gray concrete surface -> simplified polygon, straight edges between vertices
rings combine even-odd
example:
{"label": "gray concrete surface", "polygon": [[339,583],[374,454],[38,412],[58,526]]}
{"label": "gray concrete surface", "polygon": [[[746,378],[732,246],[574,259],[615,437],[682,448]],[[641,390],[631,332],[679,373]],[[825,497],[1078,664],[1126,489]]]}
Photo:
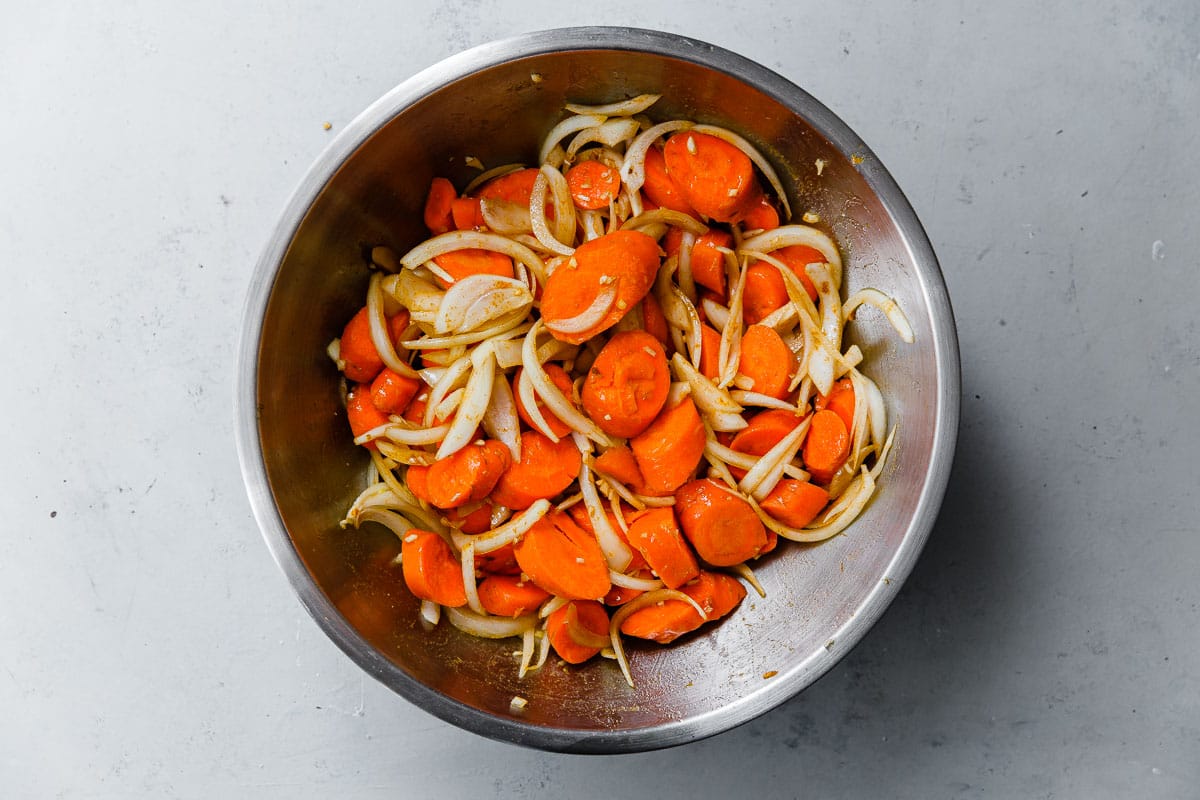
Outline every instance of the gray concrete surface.
{"label": "gray concrete surface", "polygon": [[[140,3],[99,5],[5,2],[0,30],[0,332],[7,375],[0,386],[0,520],[0,795],[7,797],[666,797],[945,798],[1200,797],[1200,503],[1197,499],[1200,248],[1200,7],[1195,3],[745,2],[700,12],[694,4],[615,1],[595,7],[505,0],[397,3]],[[678,750],[616,758],[551,756],[487,741],[446,726],[376,685],[330,644],[301,609],[258,535],[242,489],[231,432],[233,357],[247,276],[276,215],[311,159],[355,113],[404,77],[463,47],[523,30],[586,23],[634,24],[686,33],[755,58],[809,89],[857,129],[905,188],[939,252],[959,321],[964,385],[962,435],[947,502],[921,563],[891,609],[852,655],[806,693],[745,727]]]}

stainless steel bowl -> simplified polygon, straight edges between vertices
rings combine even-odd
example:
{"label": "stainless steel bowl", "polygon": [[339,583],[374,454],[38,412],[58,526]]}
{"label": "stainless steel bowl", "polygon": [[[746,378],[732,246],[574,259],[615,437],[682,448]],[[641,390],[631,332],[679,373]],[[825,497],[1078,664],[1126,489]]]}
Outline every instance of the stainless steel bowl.
{"label": "stainless steel bowl", "polygon": [[[949,476],[959,412],[959,362],[952,313],[935,255],[913,211],[887,171],[861,140],[822,104],[777,74],[728,51],[671,34],[620,28],[577,28],[524,35],[457,54],[402,83],[349,124],[309,170],[285,210],[256,268],[247,303],[236,402],[238,445],[249,498],[270,550],[317,624],[362,668],[410,701],[451,723],[493,738],[551,750],[594,753],[636,751],[681,744],[726,730],[773,708],[806,687],[843,657],[877,620],[908,575],[935,519]],[[644,92],[662,93],[653,114],[724,124],[756,143],[778,168],[799,211],[813,210],[838,238],[847,258],[847,288],[875,286],[897,299],[915,328],[915,344],[902,345],[878,313],[865,309],[852,327],[871,374],[882,386],[900,437],[870,507],[846,533],[816,547],[786,546],[756,571],[769,597],[752,596],[724,623],[669,647],[630,645],[637,689],[627,687],[614,663],[598,659],[577,669],[552,666],[518,681],[511,640],[496,642],[462,636],[445,624],[429,634],[417,623],[416,604],[386,562],[398,550],[393,536],[381,531],[342,531],[337,522],[364,484],[367,457],[352,445],[325,346],[363,302],[367,282],[364,250],[382,242],[402,251],[423,238],[421,207],[431,178],[440,173],[461,184],[473,174],[463,157],[473,155],[489,165],[534,158],[537,145],[568,101],[606,102]],[[529,700],[521,713],[509,706],[514,695]]]}

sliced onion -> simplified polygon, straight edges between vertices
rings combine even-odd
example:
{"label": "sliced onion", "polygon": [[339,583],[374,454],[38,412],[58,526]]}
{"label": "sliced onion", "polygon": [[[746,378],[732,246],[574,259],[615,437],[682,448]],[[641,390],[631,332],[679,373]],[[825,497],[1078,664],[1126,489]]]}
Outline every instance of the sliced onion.
{"label": "sliced onion", "polygon": [[574,114],[609,116],[631,116],[642,113],[654,104],[662,96],[658,94],[642,94],[626,100],[603,105],[586,105],[571,103],[565,105],[565,109]]}
{"label": "sliced onion", "polygon": [[622,572],[629,566],[633,557],[632,552],[613,528],[599,499],[588,465],[583,463],[578,480],[593,531],[610,569]]}
{"label": "sliced onion", "polygon": [[730,314],[729,309],[713,300],[711,297],[704,297],[701,302],[701,307],[707,319],[718,332],[723,332],[727,324]]}
{"label": "sliced onion", "polygon": [[828,269],[825,264],[809,264],[804,268],[810,280],[817,289],[821,316],[821,327],[827,343],[835,351],[841,351],[842,321],[842,307],[840,297],[834,285]]}
{"label": "sliced onion", "polygon": [[[534,183],[530,201],[530,216],[533,234],[544,248],[559,255],[570,256],[575,250],[569,243],[562,241],[569,236],[563,236],[563,217],[557,195],[560,186],[565,189],[569,201],[569,190],[561,173],[547,165],[543,165]],[[545,208],[547,193],[554,192],[555,230],[551,230],[546,217]],[[574,232],[574,212],[572,203],[570,210],[571,237]]]}
{"label": "sliced onion", "polygon": [[681,240],[679,249],[678,276],[679,287],[687,298],[692,301],[697,297],[691,262],[693,249],[696,241],[696,234],[691,231],[684,230],[681,235]]}
{"label": "sliced onion", "polygon": [[550,321],[544,324],[550,331],[568,336],[573,336],[592,329],[602,321],[612,308],[617,296],[617,287],[615,281],[602,285],[596,297],[587,308],[575,316],[567,319]]}
{"label": "sliced onion", "polygon": [[641,591],[654,591],[665,587],[661,579],[651,578],[641,578],[612,570],[610,569],[609,573],[611,583],[619,587]]}
{"label": "sliced onion", "polygon": [[905,343],[912,343],[914,339],[913,329],[902,310],[894,299],[873,288],[866,288],[856,292],[848,298],[842,309],[844,317],[848,319],[853,319],[856,309],[863,304],[873,305],[884,313],[890,323]]}
{"label": "sliced onion", "polygon": [[435,460],[433,454],[423,449],[417,449],[404,445],[396,445],[386,438],[375,439],[376,447],[384,456],[397,464],[429,466]]}
{"label": "sliced onion", "polygon": [[446,533],[446,526],[434,515],[429,513],[420,503],[410,490],[397,479],[390,468],[386,467],[383,462],[383,458],[377,451],[370,451],[372,463],[379,476],[402,502],[397,508],[407,516],[421,524],[423,529],[441,534]]}
{"label": "sliced onion", "polygon": [[538,403],[531,378],[523,369],[517,383],[517,392],[521,403],[524,407],[533,427],[556,444],[559,440],[559,436],[551,427],[546,419],[541,407]]}
{"label": "sliced onion", "polygon": [[522,324],[527,316],[524,312],[518,312],[497,321],[495,325],[474,332],[438,337],[427,336],[414,341],[402,343],[405,348],[418,350],[427,349],[443,349],[472,344],[504,335],[509,337],[523,335],[529,328],[528,323]]}
{"label": "sliced onion", "polygon": [[420,606],[419,617],[424,627],[429,630],[436,626],[440,622],[441,610],[441,606],[435,602],[430,600],[422,600]]}
{"label": "sliced onion", "polygon": [[529,206],[497,198],[484,198],[480,199],[481,214],[487,227],[492,231],[499,234],[510,235],[522,233],[529,233],[533,231]]}
{"label": "sliced onion", "polygon": [[751,391],[739,390],[734,390],[730,392],[731,398],[740,405],[779,409],[797,412],[796,406],[784,400],[771,396]]}
{"label": "sliced onion", "polygon": [[383,274],[376,272],[371,275],[367,297],[367,312],[371,340],[380,358],[387,367],[400,375],[411,378],[417,377],[416,372],[408,363],[400,359],[391,340],[388,323],[384,314],[384,296],[381,284]]}
{"label": "sliced onion", "polygon": [[451,533],[454,544],[461,550],[468,542],[473,542],[475,554],[485,554],[499,549],[516,541],[547,513],[551,507],[548,500],[539,499],[529,507],[506,522],[485,533],[473,535],[456,532]]}
{"label": "sliced onion", "polygon": [[407,445],[427,445],[434,444],[441,440],[448,430],[450,426],[417,427],[389,421],[365,432],[354,438],[354,443],[360,445],[384,436],[396,443]]}
{"label": "sliced onion", "polygon": [[439,307],[434,327],[436,334],[463,333],[480,327],[500,317],[522,310],[526,310],[533,304],[533,297],[527,286],[515,279],[494,275],[476,274],[457,280],[446,292]]}
{"label": "sliced onion", "polygon": [[437,419],[437,409],[445,398],[454,390],[466,382],[471,366],[471,360],[467,357],[461,357],[449,365],[442,373],[436,384],[432,386],[426,398],[426,405],[422,421],[425,427],[432,427]]}
{"label": "sliced onion", "polygon": [[407,269],[413,269],[430,261],[439,255],[462,249],[482,249],[502,253],[525,265],[535,276],[542,285],[545,281],[545,269],[543,260],[532,250],[511,238],[494,233],[469,230],[467,231],[453,231],[438,235],[420,244],[408,252],[401,260],[401,264]]}
{"label": "sliced onion", "polygon": [[632,139],[637,133],[639,125],[636,120],[621,118],[606,121],[598,126],[585,129],[576,134],[567,147],[565,152],[567,161],[573,161],[580,149],[590,144],[599,143],[611,148]]}
{"label": "sliced onion", "polygon": [[567,598],[559,596],[554,596],[545,602],[539,609],[538,614],[539,618],[545,618],[549,616],[559,609],[571,601]]}
{"label": "sliced onion", "polygon": [[[521,660],[518,671],[518,679],[522,678],[530,671],[532,659],[534,652],[536,633],[535,626],[532,626],[522,633],[522,641]],[[512,702],[516,704],[517,697]]]}
{"label": "sliced onion", "polygon": [[482,421],[483,428],[490,436],[506,445],[510,452],[514,463],[520,461],[521,452],[520,445],[520,426],[514,398],[508,381],[501,376],[496,376],[491,387],[491,397]]}
{"label": "sliced onion", "polygon": [[468,607],[476,614],[486,616],[486,612],[482,606],[478,594],[476,579],[474,543],[469,541],[462,549],[460,555],[461,570]]}
{"label": "sliced onion", "polygon": [[708,232],[709,228],[701,222],[688,214],[665,208],[660,208],[644,212],[625,221],[621,226],[622,230],[638,229],[655,224],[663,224],[668,226],[680,228],[684,232],[699,236]]}
{"label": "sliced onion", "polygon": [[[730,314],[721,335],[718,357],[718,385],[722,387],[730,386],[737,373],[740,359],[745,288],[748,270],[748,266],[744,262],[737,274],[737,279],[730,297]],[[736,259],[727,256],[727,263],[736,266]]]}
{"label": "sliced onion", "polygon": [[857,518],[874,492],[875,480],[868,470],[864,467],[860,475],[826,513],[824,519],[832,519],[832,521],[800,529],[796,529],[785,525],[767,514],[753,498],[748,499],[764,526],[786,539],[799,542],[810,543],[823,541],[842,532]]}
{"label": "sliced onion", "polygon": [[600,212],[593,210],[586,210],[580,213],[580,218],[584,241],[591,241],[601,237],[605,234],[604,217]]}
{"label": "sliced onion", "polygon": [[688,298],[682,289],[678,287],[672,287],[672,292],[678,304],[683,310],[686,315],[688,323],[685,333],[687,346],[693,366],[699,370],[703,338],[701,321],[694,305]]}
{"label": "sliced onion", "polygon": [[[710,415],[717,413],[740,415],[744,409],[732,399],[726,391],[718,387],[702,374],[678,352],[672,355],[671,364],[677,377],[686,382],[690,388],[692,398],[701,412]],[[741,424],[736,427],[713,428],[717,430],[739,430],[747,425],[742,419]]]}
{"label": "sliced onion", "polygon": [[610,642],[609,636],[595,633],[582,624],[578,616],[577,606],[573,603],[569,603],[566,608],[565,619],[565,630],[572,641],[579,646],[598,650],[608,646]]}
{"label": "sliced onion", "polygon": [[767,597],[766,592],[750,567],[744,562],[727,568],[728,571],[735,574],[740,577],[752,586],[761,598]]}
{"label": "sliced onion", "polygon": [[664,588],[646,593],[621,606],[613,615],[610,621],[610,638],[615,657],[629,686],[633,687],[634,683],[620,638],[620,625],[634,612],[667,600],[679,600],[687,603],[695,608],[701,619],[707,621],[708,617],[703,608],[691,597],[679,590]]}
{"label": "sliced onion", "polygon": [[782,226],[751,237],[742,242],[740,249],[768,253],[781,248],[794,245],[804,245],[820,251],[831,268],[831,273],[836,287],[840,287],[843,266],[841,257],[833,240],[819,229],[799,224],[791,224]]}
{"label": "sliced onion", "polygon": [[604,116],[596,114],[581,114],[567,117],[553,127],[544,140],[539,151],[538,164],[544,164],[550,163],[551,152],[568,136],[586,128],[598,126],[605,121]]}
{"label": "sliced onion", "polygon": [[801,423],[767,451],[745,475],[739,483],[739,490],[744,494],[749,494],[761,501],[773,490],[783,474],[785,466],[795,457],[810,427],[811,417],[806,417]]}
{"label": "sliced onion", "polygon": [[442,291],[432,282],[421,277],[411,270],[404,270],[399,273],[385,277],[381,282],[381,288],[390,295],[401,305],[408,309],[411,314],[436,313],[441,301]]}
{"label": "sliced onion", "polygon": [[438,459],[445,458],[461,449],[471,442],[486,413],[495,376],[494,356],[490,342],[484,342],[471,355],[472,371],[465,388],[462,401],[446,435],[437,451]]}
{"label": "sliced onion", "polygon": [[627,148],[621,171],[621,180],[633,193],[642,188],[645,178],[645,156],[648,149],[660,137],[667,133],[694,128],[694,123],[686,120],[673,120],[655,125],[639,134]]}
{"label": "sliced onion", "polygon": [[695,130],[721,139],[733,145],[746,154],[765,176],[783,207],[785,220],[791,218],[791,212],[786,193],[776,172],[770,164],[753,145],[740,136],[724,128],[711,125],[696,125]]}
{"label": "sliced onion", "polygon": [[364,522],[374,522],[387,528],[400,539],[404,538],[410,530],[416,527],[409,519],[396,512],[381,508],[368,508],[357,514],[353,524],[358,528]]}
{"label": "sliced onion", "polygon": [[[734,450],[716,441],[715,437],[710,436],[706,438],[705,454],[725,464],[745,470],[753,469],[761,457]],[[811,477],[809,473],[790,463],[784,463],[784,474],[798,480],[807,480]],[[736,485],[738,481],[726,481],[732,485]]]}
{"label": "sliced onion", "polygon": [[515,618],[488,616],[484,616],[464,608],[447,607],[446,610],[449,620],[453,626],[469,634],[483,638],[499,639],[523,635],[525,631],[532,630],[536,623],[536,616],[527,615]]}
{"label": "sliced onion", "polygon": [[464,197],[469,195],[477,188],[489,181],[493,179],[525,168],[524,163],[510,163],[489,169],[481,173],[471,180],[464,188],[462,194]]}

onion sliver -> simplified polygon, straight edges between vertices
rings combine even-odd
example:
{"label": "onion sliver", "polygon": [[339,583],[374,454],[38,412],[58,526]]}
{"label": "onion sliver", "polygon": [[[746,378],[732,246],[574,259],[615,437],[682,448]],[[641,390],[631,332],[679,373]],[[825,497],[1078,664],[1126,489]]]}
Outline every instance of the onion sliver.
{"label": "onion sliver", "polygon": [[[748,269],[748,265],[744,263],[738,272],[737,279],[731,295],[729,308],[730,314],[722,331],[718,355],[718,384],[722,387],[728,387],[736,376],[740,360],[744,299]],[[727,263],[736,266],[736,259],[727,256]]]}
{"label": "onion sliver", "polygon": [[521,661],[518,670],[518,679],[523,678],[530,669],[535,646],[536,626],[532,626],[522,633],[522,640]]}
{"label": "onion sliver", "polygon": [[437,451],[437,458],[442,459],[460,450],[471,442],[486,413],[495,376],[494,355],[490,342],[484,342],[471,355],[472,371],[465,388],[463,398],[446,435]]}
{"label": "onion sliver", "polygon": [[487,434],[508,447],[514,463],[520,461],[520,425],[514,397],[508,381],[502,376],[496,376],[492,383],[490,400],[482,420],[482,426]]}
{"label": "onion sliver", "polygon": [[439,442],[449,430],[449,426],[421,427],[411,427],[400,423],[388,422],[369,430],[354,438],[354,444],[363,444],[384,436],[396,443],[408,445],[430,445]]}
{"label": "onion sliver", "polygon": [[863,304],[873,305],[884,313],[890,323],[905,343],[912,343],[914,339],[913,329],[899,305],[895,300],[876,289],[866,288],[856,292],[848,298],[842,309],[844,318],[852,319],[857,308]]}
{"label": "onion sliver", "polygon": [[437,417],[437,408],[441,403],[452,391],[465,383],[472,365],[469,357],[461,357],[452,363],[442,373],[435,384],[431,388],[426,399],[426,405],[422,422],[427,427],[432,427]]}
{"label": "onion sliver", "polygon": [[541,285],[545,283],[545,266],[543,261],[534,251],[522,244],[508,237],[488,232],[468,230],[469,231],[453,231],[438,235],[418,245],[401,258],[401,264],[407,269],[413,269],[424,264],[439,255],[461,249],[482,249],[502,253],[525,265],[535,276]]}
{"label": "onion sliver", "polygon": [[[601,503],[591,476],[591,471],[585,462],[581,468],[578,480],[586,509],[598,543],[611,570],[622,572],[627,569],[633,558],[632,550],[624,542],[612,526]],[[580,437],[576,439],[577,444],[585,444]]]}
{"label": "onion sliver", "polygon": [[662,96],[658,94],[642,94],[629,99],[609,104],[595,106],[570,103],[565,105],[565,109],[574,114],[612,116],[632,116],[643,112],[655,103]]}
{"label": "onion sliver", "polygon": [[625,118],[620,118],[606,121],[598,126],[580,131],[571,141],[565,151],[567,161],[573,161],[580,149],[589,144],[598,143],[610,148],[632,139],[638,133],[639,125],[637,121]]}
{"label": "onion sliver", "polygon": [[386,467],[382,456],[377,451],[370,451],[372,463],[379,476],[403,504],[396,506],[403,513],[419,523],[424,530],[441,534],[446,533],[446,527],[438,518],[423,507],[407,487],[398,480],[390,468]]}
{"label": "onion sliver", "polygon": [[445,293],[438,308],[434,329],[436,333],[466,332],[494,319],[532,304],[533,298],[528,288],[520,281],[502,276],[486,274],[476,274],[459,279]]}
{"label": "onion sliver", "polygon": [[418,374],[409,364],[400,359],[391,340],[389,329],[384,312],[384,295],[381,284],[383,274],[376,272],[371,275],[367,296],[367,313],[371,340],[380,358],[388,368],[405,377],[416,378]]}
{"label": "onion sliver", "polygon": [[710,297],[704,297],[701,302],[701,307],[707,319],[718,332],[723,332],[726,326],[730,316],[730,312],[728,308],[718,303]]}
{"label": "onion sliver", "polygon": [[486,615],[479,598],[477,589],[475,564],[474,543],[469,541],[462,549],[460,555],[460,562],[467,604],[471,611],[480,615]]}
{"label": "onion sliver", "polygon": [[396,512],[381,508],[368,508],[359,513],[355,521],[355,528],[360,527],[362,522],[374,522],[387,528],[400,539],[404,538],[410,530],[417,526],[406,517]]}
{"label": "onion sliver", "polygon": [[[690,362],[678,352],[672,355],[671,364],[678,378],[686,382],[690,388],[692,397],[700,411],[709,413],[720,412],[735,414],[741,414],[744,409],[732,399],[726,391],[718,387],[696,369]],[[732,429],[739,430],[745,426],[744,420],[742,425]]]}
{"label": "onion sliver", "polygon": [[727,568],[729,572],[733,573],[740,577],[752,586],[761,598],[766,598],[766,592],[750,567],[744,562]]}
{"label": "onion sliver", "polygon": [[515,618],[488,616],[484,616],[463,608],[446,607],[446,612],[449,620],[454,627],[477,637],[497,639],[521,636],[528,630],[532,630],[536,623],[536,616],[528,615]]}
{"label": "onion sliver", "polygon": [[524,334],[528,329],[528,323],[523,323],[527,315],[525,312],[517,312],[507,318],[497,321],[495,325],[488,328],[468,333],[439,337],[426,337],[410,342],[402,343],[405,348],[418,350],[427,349],[442,349],[471,344],[495,337],[506,336],[510,337]]}
{"label": "onion sliver", "polygon": [[533,232],[529,206],[497,198],[480,198],[480,210],[485,223],[490,230],[496,233],[508,235]]}
{"label": "onion sliver", "polygon": [[641,188],[645,180],[645,156],[647,151],[659,137],[674,131],[690,129],[694,127],[694,123],[686,120],[673,120],[658,124],[644,131],[636,137],[626,150],[625,159],[621,169],[621,179],[631,192],[635,192]]}
{"label": "onion sliver", "polygon": [[594,633],[583,625],[579,619],[577,607],[573,602],[566,606],[565,623],[565,630],[572,641],[582,647],[601,649],[609,645],[610,641],[609,636]]}
{"label": "onion sliver", "polygon": [[601,322],[610,311],[616,299],[617,293],[617,287],[615,281],[603,285],[593,302],[584,310],[575,316],[567,319],[553,321],[545,323],[546,327],[553,332],[569,336],[579,334],[593,328]]}
{"label": "onion sliver", "polygon": [[537,358],[536,338],[544,323],[538,320],[526,335],[523,350],[523,365],[525,373],[529,375],[535,390],[542,399],[549,411],[565,424],[603,447],[612,447],[612,440],[593,422],[589,418],[578,411],[570,401],[553,383]]}
{"label": "onion sliver", "polygon": [[837,290],[834,286],[829,270],[825,264],[814,263],[805,266],[806,273],[818,292],[822,331],[830,347],[834,350],[840,352],[843,321],[841,300]]}
{"label": "onion sliver", "polygon": [[517,395],[530,420],[532,427],[556,444],[559,440],[559,436],[551,427],[545,417],[535,395],[531,378],[523,369],[517,383]]}
{"label": "onion sliver", "polygon": [[475,189],[494,178],[525,168],[525,164],[521,163],[511,163],[491,168],[479,174],[468,183],[464,188],[462,194],[466,196],[470,195]]}
{"label": "onion sliver", "polygon": [[423,624],[427,629],[431,629],[439,623],[441,614],[441,606],[435,602],[430,600],[422,600],[420,605],[419,616]]}
{"label": "onion sliver", "polygon": [[[574,234],[574,213],[572,204],[569,212],[570,234],[564,235],[563,210],[560,205],[559,192],[560,187],[565,191],[568,202],[570,202],[569,190],[561,173],[547,165],[543,165],[533,185],[530,200],[530,217],[533,234],[541,245],[548,250],[560,255],[569,256],[574,252],[574,248],[563,240]],[[551,230],[546,218],[545,207],[547,193],[553,191],[553,201],[555,212],[555,230]]]}
{"label": "onion sliver", "polygon": [[733,145],[746,154],[765,176],[783,207],[785,220],[792,217],[787,195],[777,174],[771,165],[759,151],[745,139],[729,130],[721,127],[706,124],[695,126],[694,130],[719,138]]}
{"label": "onion sliver", "polygon": [[663,588],[664,584],[660,579],[646,578],[640,578],[612,570],[609,570],[610,580],[614,585],[625,588],[642,591],[652,591]]}
{"label": "onion sliver", "polygon": [[[733,450],[725,445],[720,444],[714,437],[707,437],[704,453],[721,462],[747,471],[754,468],[761,457]],[[811,477],[808,472],[787,462],[784,467],[784,474],[798,480],[807,480]]]}
{"label": "onion sliver", "polygon": [[529,507],[506,522],[485,533],[473,535],[456,532],[451,533],[454,544],[461,550],[468,541],[473,543],[475,554],[484,554],[492,552],[516,541],[551,509],[549,500],[539,499]]}
{"label": "onion sliver", "polygon": [[667,600],[679,600],[690,604],[704,621],[709,618],[703,608],[691,597],[679,590],[664,588],[646,593],[619,607],[610,620],[610,638],[615,657],[629,686],[633,687],[634,683],[620,638],[620,625],[634,612]]}
{"label": "onion sliver", "polygon": [[796,455],[809,429],[811,418],[807,416],[804,420],[759,458],[757,462],[745,475],[739,483],[739,490],[743,493],[752,495],[757,499],[761,500],[774,489],[786,466]]}
{"label": "onion sliver", "polygon": [[538,163],[544,165],[550,162],[551,151],[568,136],[584,129],[602,124],[605,120],[604,116],[597,114],[583,114],[568,117],[554,126],[545,138],[539,151]]}
{"label": "onion sliver", "polygon": [[830,266],[835,286],[840,287],[843,266],[840,254],[833,240],[819,229],[799,224],[791,224],[782,226],[751,237],[742,242],[740,249],[769,253],[780,248],[795,245],[804,245],[820,251]]}
{"label": "onion sliver", "polygon": [[693,217],[678,211],[662,208],[644,212],[625,221],[621,226],[621,230],[636,229],[655,224],[662,224],[679,228],[684,232],[699,236],[708,232],[709,228],[701,222]]}

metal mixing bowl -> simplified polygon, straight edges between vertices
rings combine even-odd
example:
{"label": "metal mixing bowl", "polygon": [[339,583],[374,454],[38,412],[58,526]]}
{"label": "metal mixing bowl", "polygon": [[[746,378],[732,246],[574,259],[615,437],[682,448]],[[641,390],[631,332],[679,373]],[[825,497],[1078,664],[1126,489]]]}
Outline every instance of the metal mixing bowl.
{"label": "metal mixing bowl", "polygon": [[[410,701],[443,719],[486,736],[544,749],[590,753],[636,751],[680,744],[723,731],[771,709],[809,685],[848,652],[885,610],[914,564],[932,526],[948,480],[959,412],[959,361],[951,308],[934,253],[913,211],[882,164],[847,126],[814,98],[764,67],[708,44],[664,33],[618,28],[580,28],[528,34],[461,53],[403,82],[348,125],[313,165],[293,196],[260,259],[250,287],[240,354],[236,414],[241,465],[254,513],[276,560],[318,625],[362,668]],[[387,563],[399,545],[383,530],[341,530],[337,523],[364,484],[368,458],[351,441],[326,346],[364,300],[368,273],[363,253],[378,243],[403,251],[425,237],[421,211],[431,177],[444,174],[460,186],[476,173],[463,160],[472,155],[488,165],[534,160],[538,144],[568,101],[602,103],[645,92],[664,95],[652,111],[656,118],[681,117],[728,126],[757,144],[778,169],[799,211],[814,211],[838,239],[847,257],[846,290],[875,286],[898,300],[915,329],[915,344],[903,345],[876,311],[864,309],[850,329],[899,424],[898,442],[870,507],[846,533],[817,546],[784,545],[756,571],[769,596],[751,595],[731,617],[669,647],[629,644],[637,689],[628,688],[614,662],[599,659],[570,670],[554,664],[518,681],[513,640],[489,641],[462,635],[444,622],[431,634],[418,624],[416,603]],[[529,700],[523,712],[509,706],[514,695]]]}

